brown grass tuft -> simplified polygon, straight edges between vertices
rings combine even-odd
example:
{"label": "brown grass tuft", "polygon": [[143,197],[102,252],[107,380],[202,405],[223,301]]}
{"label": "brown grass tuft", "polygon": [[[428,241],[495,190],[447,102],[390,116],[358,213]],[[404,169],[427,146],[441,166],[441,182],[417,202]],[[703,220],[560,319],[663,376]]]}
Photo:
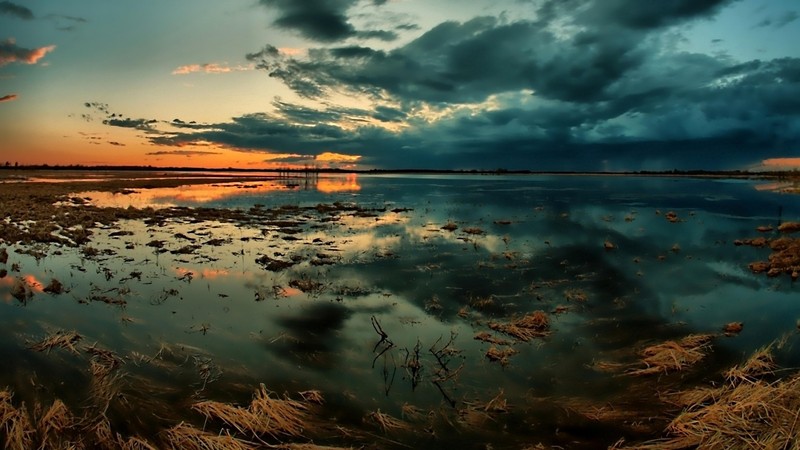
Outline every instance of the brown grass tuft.
{"label": "brown grass tuft", "polygon": [[368,420],[376,424],[386,433],[397,431],[407,431],[411,429],[410,424],[395,418],[387,414],[383,413],[379,410],[372,412],[367,415]]}
{"label": "brown grass tuft", "polygon": [[740,381],[753,381],[754,379],[773,374],[776,368],[770,346],[757,350],[744,364],[736,366],[728,370],[725,374],[726,379],[730,382],[734,383]]}
{"label": "brown grass tuft", "polygon": [[667,341],[663,343],[647,347],[640,352],[642,363],[645,367],[628,371],[629,375],[639,376],[656,374],[682,370],[695,364],[705,358],[710,348],[712,335],[690,335],[679,341]]}
{"label": "brown grass tuft", "polygon": [[248,450],[257,448],[253,444],[233,437],[227,433],[222,433],[218,435],[209,433],[198,429],[184,423],[182,423],[169,429],[164,432],[165,440],[171,449],[178,450]]}
{"label": "brown grass tuft", "polygon": [[772,383],[759,379],[760,375],[772,375],[775,367],[768,347],[756,352],[742,365],[726,372],[728,383],[716,388],[698,388],[670,395],[671,402],[684,407],[684,411],[670,423],[666,430],[668,438],[630,447],[640,449],[797,449],[800,436],[800,374]]}
{"label": "brown grass tuft", "polygon": [[529,341],[534,338],[548,336],[550,332],[549,318],[545,312],[539,310],[508,323],[490,323],[489,326],[492,330],[498,331],[511,336],[521,341]]}
{"label": "brown grass tuft", "polygon": [[315,403],[321,405],[324,403],[324,398],[321,392],[317,390],[308,390],[297,393],[303,398],[303,400],[309,403]]}
{"label": "brown grass tuft", "polygon": [[492,344],[499,345],[510,345],[513,343],[510,341],[505,339],[501,339],[494,336],[490,333],[483,331],[485,332],[480,332],[475,335],[473,339]]}
{"label": "brown grass tuft", "polygon": [[63,348],[77,354],[78,352],[75,346],[82,338],[79,334],[73,331],[68,332],[66,331],[57,331],[57,332],[47,337],[41,341],[32,345],[30,349],[41,352],[45,351],[49,353],[52,348]]}
{"label": "brown grass tuft", "polygon": [[196,403],[191,407],[209,419],[219,420],[243,434],[249,434],[254,436],[265,435],[276,437],[280,435],[300,436],[304,429],[304,421],[307,408],[304,404],[293,400],[272,398],[262,383],[248,408],[241,407],[213,401],[205,401]]}
{"label": "brown grass tuft", "polygon": [[4,390],[0,392],[0,428],[4,436],[4,445],[6,449],[17,450],[25,450],[33,448],[33,440],[34,430],[24,404],[17,408],[11,402],[13,395],[9,390]]}
{"label": "brown grass tuft", "polygon": [[510,357],[514,355],[518,352],[512,348],[505,348],[501,350],[493,346],[487,350],[485,354],[486,358],[493,362],[499,362],[503,367],[507,366],[510,362]]}
{"label": "brown grass tuft", "polygon": [[133,436],[129,437],[127,440],[123,438],[118,434],[117,437],[120,450],[158,450],[158,448],[154,446],[147,441],[141,438]]}

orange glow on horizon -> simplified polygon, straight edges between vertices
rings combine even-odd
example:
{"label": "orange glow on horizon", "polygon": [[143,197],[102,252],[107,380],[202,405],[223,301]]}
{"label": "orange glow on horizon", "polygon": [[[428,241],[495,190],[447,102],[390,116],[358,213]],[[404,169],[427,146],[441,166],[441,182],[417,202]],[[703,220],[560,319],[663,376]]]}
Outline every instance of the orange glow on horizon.
{"label": "orange glow on horizon", "polygon": [[800,157],[786,157],[784,158],[772,158],[766,159],[762,161],[762,165],[767,167],[774,168],[800,168]]}

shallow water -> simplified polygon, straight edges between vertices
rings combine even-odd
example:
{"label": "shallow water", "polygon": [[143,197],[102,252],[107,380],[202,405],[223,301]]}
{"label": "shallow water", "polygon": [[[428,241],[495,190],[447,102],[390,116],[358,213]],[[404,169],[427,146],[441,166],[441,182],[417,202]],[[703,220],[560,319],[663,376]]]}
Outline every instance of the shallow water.
{"label": "shallow water", "polygon": [[[800,218],[800,197],[759,190],[757,182],[678,178],[543,176],[349,176],[135,190],[123,194],[75,193],[100,206],[250,208],[283,208],[279,220],[247,225],[176,220],[148,224],[129,220],[95,233],[90,246],[100,253],[87,258],[85,248],[50,247],[38,258],[9,250],[8,276],[0,280],[0,357],[8,362],[0,372],[0,384],[10,386],[25,399],[37,396],[29,387],[78,404],[91,388],[86,356],[57,349],[40,354],[26,348],[55,330],[71,330],[126,358],[123,368],[139,396],[142,414],[130,430],[148,433],[170,421],[169,410],[186,409],[199,398],[245,403],[260,382],[276,393],[318,389],[326,396],[325,414],[339,423],[359,428],[366,413],[379,410],[400,418],[404,403],[426,410],[454,408],[490,400],[502,391],[513,411],[508,417],[464,429],[453,427],[400,439],[405,444],[436,447],[455,443],[475,447],[543,441],[566,445],[575,442],[612,443],[631,430],[615,426],[563,426],[566,407],[575,398],[603,405],[641,388],[639,380],[593,369],[595,362],[635,364],[635,351],[645,345],[694,333],[718,333],[727,322],[745,322],[739,336],[715,338],[713,355],[698,369],[663,382],[679,384],[715,379],[719,369],[741,361],[754,350],[790,333],[781,362],[791,367],[800,363],[800,353],[792,350],[800,307],[796,285],[787,277],[770,278],[750,273],[747,263],[766,259],[768,250],[734,246],[732,240],[757,236],[756,227]],[[537,310],[552,311],[565,305],[566,313],[550,315],[552,335],[516,345],[507,367],[485,358],[490,345],[472,338],[496,323]],[[17,276],[26,280],[34,295],[23,303],[11,297],[11,289]],[[296,265],[273,272],[255,261],[264,255]],[[53,277],[63,282],[69,292],[56,296],[40,291]],[[421,370],[417,380],[407,367],[419,342]],[[358,205],[366,210],[312,208],[336,202]],[[459,227],[452,232],[441,228],[450,221]],[[678,222],[667,221],[667,212],[677,213]],[[163,240],[163,250],[146,245]],[[393,345],[380,339],[378,325]]]}

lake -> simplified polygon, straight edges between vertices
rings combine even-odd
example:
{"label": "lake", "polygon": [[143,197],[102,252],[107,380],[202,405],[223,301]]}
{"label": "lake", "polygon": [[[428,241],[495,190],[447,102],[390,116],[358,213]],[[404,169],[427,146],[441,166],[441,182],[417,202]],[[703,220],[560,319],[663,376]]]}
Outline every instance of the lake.
{"label": "lake", "polygon": [[[110,423],[123,433],[155,439],[161,430],[184,420],[200,426],[206,422],[191,406],[204,399],[246,406],[261,383],[276,395],[300,399],[300,392],[319,391],[325,402],[314,407],[315,431],[284,441],[346,446],[442,448],[519,448],[540,443],[571,448],[604,448],[624,437],[629,441],[657,438],[665,423],[662,393],[722,380],[720,373],[765,346],[778,341],[776,356],[783,367],[798,367],[800,354],[794,347],[800,315],[798,288],[789,275],[769,277],[751,272],[747,264],[768,258],[769,249],[734,244],[735,240],[779,235],[758,229],[800,219],[800,197],[760,188],[764,181],[666,177],[443,175],[358,175],[352,174],[135,189],[114,193],[89,190],[73,193],[76,215],[83,204],[105,207],[154,208],[152,220],[119,220],[115,226],[98,228],[87,245],[8,245],[7,275],[0,279],[0,360],[0,382],[29,404],[60,398],[75,412],[101,399]],[[703,360],[683,370],[638,377],[630,373],[643,367],[639,353],[646,346],[695,334],[714,335]],[[214,220],[212,213],[157,216],[169,208],[207,208],[252,214],[246,221]],[[524,340],[508,326],[538,310],[546,321]],[[97,354],[114,360],[110,386],[98,386]],[[77,332],[70,345],[31,349],[49,335]],[[723,335],[724,326],[741,321],[742,330]],[[54,278],[64,286],[58,293],[44,291]]]}

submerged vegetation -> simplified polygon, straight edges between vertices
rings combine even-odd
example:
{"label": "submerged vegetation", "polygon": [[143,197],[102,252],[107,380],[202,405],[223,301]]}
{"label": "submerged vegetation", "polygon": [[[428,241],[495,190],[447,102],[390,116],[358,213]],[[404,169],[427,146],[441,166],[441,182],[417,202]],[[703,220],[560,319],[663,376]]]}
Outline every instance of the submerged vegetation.
{"label": "submerged vegetation", "polygon": [[[800,268],[794,221],[756,228],[760,236],[707,246],[679,235],[709,218],[672,205],[643,215],[643,206],[611,212],[566,208],[561,202],[503,210],[498,217],[448,206],[438,216],[433,205],[337,201],[267,205],[101,207],[74,193],[87,191],[90,184],[75,180],[63,184],[22,183],[12,189],[0,184],[0,292],[6,301],[0,352],[15,363],[0,371],[0,440],[6,448],[336,449],[335,448],[790,448],[797,440],[800,376],[787,341],[753,350],[765,327],[756,316],[710,301],[702,305],[703,295],[732,279],[730,285],[762,286],[783,294]],[[187,181],[111,179],[90,187],[129,196],[149,186],[174,186]],[[770,251],[767,261],[748,264],[753,252]],[[231,189],[256,190],[252,179]]]}

